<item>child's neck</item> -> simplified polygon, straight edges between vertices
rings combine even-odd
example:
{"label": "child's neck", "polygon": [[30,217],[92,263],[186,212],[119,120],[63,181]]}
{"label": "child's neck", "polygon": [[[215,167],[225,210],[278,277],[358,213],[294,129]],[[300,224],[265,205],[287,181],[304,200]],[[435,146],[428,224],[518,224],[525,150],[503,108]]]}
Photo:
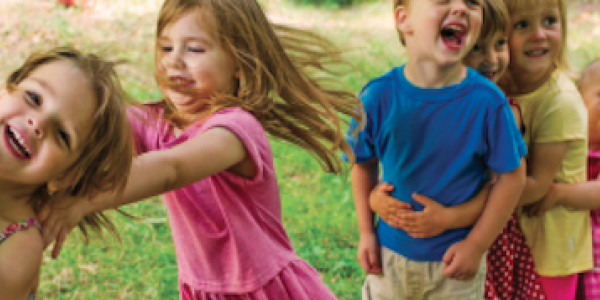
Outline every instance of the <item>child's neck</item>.
{"label": "child's neck", "polygon": [[29,201],[32,196],[35,189],[30,186],[17,187],[12,183],[7,183],[0,180],[0,219],[13,223],[28,218],[35,217],[33,209],[29,202]]}
{"label": "child's neck", "polygon": [[404,72],[407,80],[416,86],[424,88],[440,88],[460,83],[466,77],[467,69],[462,63],[458,63],[442,66],[439,64],[434,62],[414,61],[410,61],[405,65],[405,70]]}
{"label": "child's neck", "polygon": [[518,72],[512,72],[511,75],[513,79],[514,84],[513,89],[508,93],[511,95],[522,95],[531,93],[537,90],[547,82],[556,68],[557,67],[553,66],[543,73],[538,73]]}

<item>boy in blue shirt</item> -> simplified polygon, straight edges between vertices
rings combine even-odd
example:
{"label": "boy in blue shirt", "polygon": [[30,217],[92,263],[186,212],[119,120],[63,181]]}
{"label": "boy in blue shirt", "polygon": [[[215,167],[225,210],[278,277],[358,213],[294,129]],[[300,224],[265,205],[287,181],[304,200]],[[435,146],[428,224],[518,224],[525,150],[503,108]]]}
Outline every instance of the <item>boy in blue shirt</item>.
{"label": "boy in blue shirt", "polygon": [[[357,157],[352,169],[352,183],[360,236],[358,251],[358,259],[368,275],[363,288],[363,299],[483,299],[485,271],[485,252],[506,223],[516,204],[525,183],[525,173],[521,160],[527,151],[515,122],[507,100],[494,84],[473,70],[464,66],[461,61],[471,49],[478,37],[486,4],[485,0],[395,0],[395,21],[402,43],[406,46],[408,62],[367,83],[360,94],[367,115],[366,125],[357,135],[347,138]],[[420,193],[439,201],[446,206],[457,205],[473,197],[487,183],[487,171],[491,170],[500,175],[491,191],[483,213],[473,228],[449,230],[433,238],[415,239],[402,230],[393,228],[380,219],[375,233],[373,216],[368,203],[369,194],[378,182],[380,162],[383,167],[383,180],[395,187],[392,196],[412,204],[415,211],[424,208],[412,199],[412,193]],[[379,244],[381,244],[381,262],[383,269],[379,269]],[[358,126],[353,121],[350,132]]]}

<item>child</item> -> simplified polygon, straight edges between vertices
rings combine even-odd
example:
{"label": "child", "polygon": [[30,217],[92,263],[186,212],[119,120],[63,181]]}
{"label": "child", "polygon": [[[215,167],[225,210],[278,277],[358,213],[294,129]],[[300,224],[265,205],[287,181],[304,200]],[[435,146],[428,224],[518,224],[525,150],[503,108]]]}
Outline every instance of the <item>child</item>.
{"label": "child", "polygon": [[[366,128],[355,138],[350,138],[358,162],[352,168],[353,189],[360,233],[358,257],[362,267],[369,273],[380,273],[378,266],[378,239],[382,246],[382,276],[368,275],[363,288],[363,299],[424,299],[479,299],[483,298],[485,264],[480,264],[483,255],[510,216],[524,183],[524,175],[521,159],[526,151],[508,104],[499,89],[482,76],[464,66],[461,61],[476,42],[481,27],[482,11],[488,9],[486,1],[448,1],[444,2],[422,1],[395,1],[395,19],[402,43],[406,45],[408,57],[407,64],[369,82],[361,93],[367,116]],[[458,205],[473,196],[486,184],[486,170],[490,168],[498,173],[498,182],[492,189],[482,217],[473,229],[459,229],[445,232],[429,239],[416,239],[380,220],[375,233],[368,197],[378,180],[378,165],[383,164],[383,180],[391,183],[395,188],[391,195],[406,200],[412,193],[419,192],[435,197],[444,195],[445,205]],[[418,211],[423,207],[412,201]]]}
{"label": "child", "polygon": [[[414,200],[425,206],[424,211],[414,212],[410,206],[387,195],[394,188],[384,182],[372,192],[369,200],[371,208],[386,222],[395,228],[404,229],[410,235],[416,238],[429,238],[451,229],[471,227],[476,221],[484,207],[489,188],[484,189],[473,199],[453,207],[446,207],[422,195],[413,195]],[[487,260],[487,272],[485,286],[485,299],[544,299],[545,295],[539,286],[539,279],[535,273],[530,251],[526,244],[514,213],[501,234],[488,251]],[[509,65],[508,37],[511,25],[508,12],[502,0],[487,0],[489,9],[485,11],[480,37],[463,62],[494,82],[503,76]],[[523,133],[520,109],[517,103],[510,100],[513,114]]]}
{"label": "child", "polygon": [[[586,181],[587,116],[583,102],[577,88],[565,73],[568,68],[566,60],[566,5],[563,0],[505,0],[513,23],[513,29],[509,41],[512,61],[509,67],[509,77],[504,89],[520,104],[523,114],[523,122],[528,129],[524,136],[530,150],[528,166],[528,182],[520,201],[521,206],[540,201],[554,182],[573,183]],[[533,255],[536,271],[541,276],[541,282],[548,299],[574,300],[577,283],[577,273],[591,269],[593,265],[589,211],[574,211],[558,205],[539,217],[531,217],[521,212],[519,221]]]}
{"label": "child", "polygon": [[[135,158],[125,194],[119,198],[109,192],[67,210],[55,210],[45,223],[50,241],[63,229],[61,236],[84,215],[144,199],[163,192],[174,238],[179,272],[180,299],[336,299],[333,294],[320,279],[317,271],[297,256],[282,225],[280,196],[266,132],[299,145],[318,157],[328,171],[337,172],[343,164],[336,151],[341,148],[349,150],[344,141],[343,123],[338,113],[360,119],[358,99],[350,92],[321,87],[306,71],[310,68],[322,77],[332,58],[329,45],[310,32],[270,24],[257,2],[248,0],[166,0],[160,11],[157,29],[156,54],[156,79],[166,99],[130,109],[139,156]],[[60,238],[55,253],[60,249]]]}
{"label": "child", "polygon": [[[111,63],[91,54],[84,54],[70,48],[63,47],[30,55],[24,64],[7,78],[6,85],[0,92],[0,124],[3,134],[0,150],[0,185],[3,189],[0,204],[0,288],[2,299],[32,299],[42,261],[43,241],[35,214],[39,207],[50,201],[49,193],[64,191],[75,196],[84,197],[94,195],[105,189],[123,190],[131,162],[131,156],[122,154],[132,153],[131,136],[125,111],[124,94]],[[95,229],[102,225],[112,226],[102,215],[88,216],[88,225]]]}
{"label": "child", "polygon": [[590,214],[591,220],[594,262],[594,269],[584,273],[580,276],[582,291],[577,291],[588,299],[600,299],[600,291],[597,287],[600,283],[600,275],[597,270],[600,266],[600,258],[598,249],[600,249],[600,199],[598,195],[600,191],[600,182],[597,177],[600,172],[600,99],[600,60],[597,59],[588,64],[582,71],[578,86],[588,112],[588,130],[589,134],[588,145],[588,160],[587,177],[589,182],[577,184],[554,184],[538,208],[532,213],[537,215],[557,205],[561,205],[584,210],[593,209]]}

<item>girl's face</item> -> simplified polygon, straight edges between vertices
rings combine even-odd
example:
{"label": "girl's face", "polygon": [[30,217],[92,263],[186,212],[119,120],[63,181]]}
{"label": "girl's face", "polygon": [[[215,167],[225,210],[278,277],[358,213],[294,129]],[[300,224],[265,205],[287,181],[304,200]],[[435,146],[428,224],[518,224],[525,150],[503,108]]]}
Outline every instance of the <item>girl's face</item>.
{"label": "girl's face", "polygon": [[473,48],[465,58],[464,63],[474,69],[487,78],[496,83],[498,79],[502,77],[508,66],[510,60],[506,34],[502,32],[496,32],[492,37],[484,38],[478,40]]}
{"label": "girl's face", "polygon": [[596,144],[600,143],[600,67],[597,67],[597,69],[589,71],[587,77],[580,87],[580,92],[583,98],[588,111],[589,133],[589,140],[590,144]]}
{"label": "girl's face", "polygon": [[557,4],[551,5],[542,5],[541,6],[515,12],[511,17],[513,26],[509,42],[511,58],[511,69],[515,75],[530,77],[535,76],[543,77],[549,75],[554,69],[558,60],[563,43],[563,38],[561,26],[560,10]]}
{"label": "girl's face", "polygon": [[[158,62],[159,72],[173,84],[180,86],[187,91],[191,90],[195,92],[193,97],[171,88],[163,88],[163,91],[179,112],[195,113],[203,108],[203,103],[197,99],[207,99],[216,93],[223,93],[234,94],[237,87],[236,67],[231,56],[225,51],[220,42],[212,33],[214,27],[206,25],[211,23],[200,10],[192,10],[182,16],[164,29],[158,39]],[[203,16],[202,21],[199,20],[198,16]]]}
{"label": "girl's face", "polygon": [[0,181],[7,181],[22,185],[37,185],[60,178],[79,157],[91,130],[89,123],[96,108],[96,99],[84,74],[72,62],[60,60],[43,64],[33,71],[11,93],[5,89],[0,92]]}

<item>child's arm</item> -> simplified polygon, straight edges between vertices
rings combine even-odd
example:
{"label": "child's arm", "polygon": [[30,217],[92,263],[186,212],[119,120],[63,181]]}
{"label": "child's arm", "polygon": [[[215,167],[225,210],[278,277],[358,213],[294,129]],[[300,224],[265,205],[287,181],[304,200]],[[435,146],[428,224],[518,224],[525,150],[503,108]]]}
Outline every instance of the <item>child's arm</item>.
{"label": "child's arm", "polygon": [[513,211],[525,184],[525,167],[523,163],[516,169],[506,173],[500,174],[496,183],[492,188],[487,202],[481,216],[475,224],[466,239],[451,246],[447,251],[443,259],[446,264],[443,272],[447,277],[458,279],[471,279],[477,272],[480,260],[473,257],[481,257],[490,246],[505,225]]}
{"label": "child's arm", "polygon": [[19,300],[28,299],[30,293],[34,290],[42,262],[43,247],[39,232],[34,228],[32,228],[13,235],[0,244],[0,295],[3,300]]}
{"label": "child's arm", "polygon": [[600,181],[596,180],[584,182],[568,184],[560,183],[556,183],[552,185],[543,200],[540,201],[530,208],[528,212],[530,215],[539,216],[556,205],[563,205],[578,210],[589,210],[600,209]]}
{"label": "child's arm", "polygon": [[362,163],[353,165],[351,173],[353,193],[359,231],[360,235],[357,256],[359,262],[361,266],[367,273],[376,274],[381,273],[381,269],[379,257],[379,246],[375,232],[374,225],[373,214],[369,206],[369,195],[376,185],[378,181],[379,165],[378,159],[374,158],[369,161]]}
{"label": "child's arm", "polygon": [[172,148],[144,153],[134,159],[125,191],[121,195],[114,192],[107,192],[99,195],[88,201],[77,201],[67,209],[56,209],[49,215],[49,208],[39,216],[43,222],[45,245],[56,239],[53,254],[54,258],[58,255],[64,239],[71,229],[78,224],[85,215],[130,203],[139,201],[158,194],[185,186],[224,170],[228,170],[239,175],[250,178],[256,174],[256,167],[238,136],[228,129],[221,127],[214,127]]}
{"label": "child's arm", "polygon": [[549,143],[537,143],[530,147],[529,163],[527,172],[528,174],[525,187],[519,201],[518,206],[525,206],[536,202],[542,199],[548,192],[562,164],[568,149],[568,142],[553,142]]}
{"label": "child's arm", "polygon": [[481,215],[491,188],[492,184],[488,183],[480,190],[476,196],[465,202],[453,207],[445,207],[435,200],[419,194],[412,194],[413,199],[426,207],[421,211],[414,211],[409,204],[388,195],[394,188],[387,183],[383,183],[374,189],[370,196],[370,205],[372,210],[391,226],[397,228],[405,230],[411,236],[415,238],[427,238],[436,236],[449,229],[465,228],[473,225]]}

